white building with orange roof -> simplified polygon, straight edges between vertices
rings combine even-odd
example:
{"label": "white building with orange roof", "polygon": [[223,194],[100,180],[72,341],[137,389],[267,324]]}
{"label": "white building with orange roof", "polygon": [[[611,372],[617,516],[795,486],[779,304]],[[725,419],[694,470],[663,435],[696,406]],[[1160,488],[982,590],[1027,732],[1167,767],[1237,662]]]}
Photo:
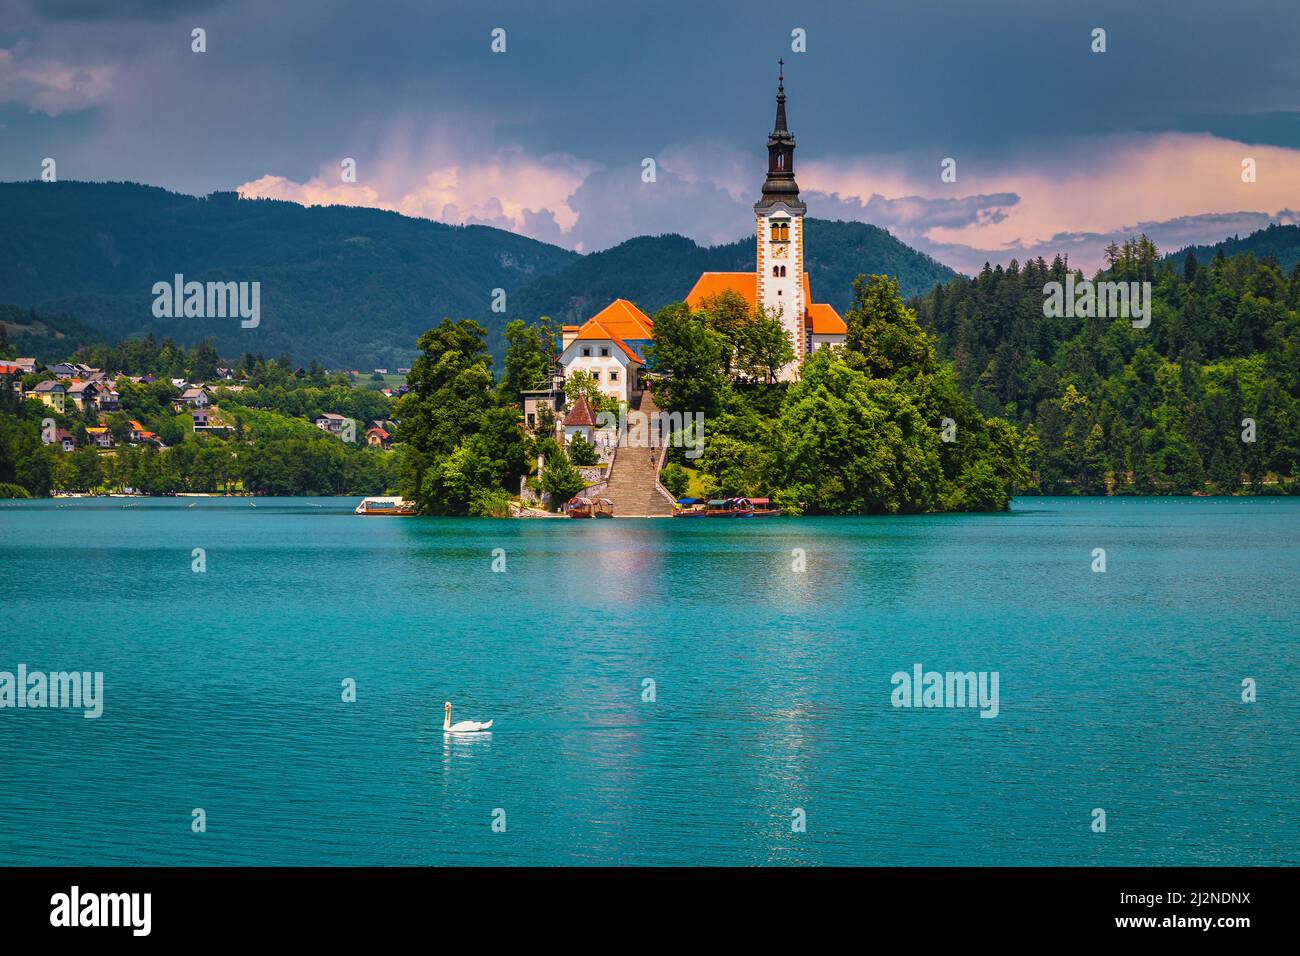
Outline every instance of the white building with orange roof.
{"label": "white building with orange roof", "polygon": [[566,380],[579,370],[592,375],[602,393],[630,404],[643,387],[642,376],[645,365],[644,348],[653,338],[653,321],[632,303],[619,298],[580,326],[563,326],[560,360]]}
{"label": "white building with orange roof", "polygon": [[787,125],[783,73],[778,86],[775,127],[768,140],[769,165],[760,200],[755,204],[757,245],[755,272],[704,272],[686,297],[688,307],[698,309],[707,300],[725,291],[735,291],[754,309],[761,306],[782,320],[795,353],[795,361],[783,368],[780,378],[787,381],[797,377],[799,365],[817,348],[844,343],[847,329],[843,320],[829,303],[813,303],[808,277],[804,267],[804,217],[807,206],[800,198],[793,167],[795,140]]}

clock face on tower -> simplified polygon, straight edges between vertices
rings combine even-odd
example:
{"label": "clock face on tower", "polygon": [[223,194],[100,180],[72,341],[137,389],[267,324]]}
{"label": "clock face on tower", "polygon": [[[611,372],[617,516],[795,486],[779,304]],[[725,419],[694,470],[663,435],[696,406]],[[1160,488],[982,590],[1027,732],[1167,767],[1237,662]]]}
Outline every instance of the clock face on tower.
{"label": "clock face on tower", "polygon": [[783,259],[787,258],[788,246],[784,243],[774,243],[772,249],[773,258],[779,259]]}

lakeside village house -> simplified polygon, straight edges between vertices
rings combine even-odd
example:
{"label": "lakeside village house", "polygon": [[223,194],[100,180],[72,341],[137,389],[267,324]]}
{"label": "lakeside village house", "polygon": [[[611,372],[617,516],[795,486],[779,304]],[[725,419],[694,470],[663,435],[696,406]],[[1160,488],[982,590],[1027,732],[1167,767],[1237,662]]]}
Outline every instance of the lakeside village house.
{"label": "lakeside village house", "polygon": [[[120,410],[120,396],[114,379],[100,370],[76,363],[60,363],[47,368],[54,378],[42,381],[25,393],[17,376],[36,371],[38,364],[35,359],[18,359],[0,364],[0,377],[14,376],[14,387],[20,398],[32,398],[61,413],[97,413],[99,424],[86,427],[87,444],[100,449],[114,449],[117,443],[103,416]],[[174,382],[185,391],[172,402],[176,412],[189,411],[194,432],[232,431],[230,425],[211,419],[208,409],[211,399],[206,387]],[[160,436],[146,428],[138,421],[130,419],[128,439],[133,444],[149,444],[162,448]],[[56,444],[65,452],[73,451],[79,446],[69,429],[57,428],[46,439],[47,443]],[[135,383],[153,381],[151,376],[125,376]]]}
{"label": "lakeside village house", "polygon": [[[768,167],[760,198],[754,206],[756,221],[756,269],[752,272],[708,272],[701,275],[684,300],[692,310],[726,290],[739,294],[752,310],[761,305],[779,317],[794,347],[796,359],[780,371],[781,381],[794,380],[805,358],[818,348],[844,343],[847,325],[830,304],[814,303],[804,263],[804,216],[807,211],[794,176],[795,138],[788,128],[783,76],[779,77],[774,128],[767,140]],[[539,409],[549,406],[557,417],[557,431],[562,430],[566,442],[576,433],[592,440],[594,420],[586,403],[581,401],[564,416],[564,382],[578,370],[592,375],[602,393],[637,408],[645,386],[645,347],[653,341],[653,321],[632,303],[620,297],[580,326],[563,326],[560,353],[550,387],[521,394],[527,427],[535,428]]]}
{"label": "lakeside village house", "polygon": [[[97,414],[97,423],[87,426],[85,444],[103,450],[113,450],[119,444],[108,425],[107,414],[121,410],[120,398],[115,379],[98,369],[75,363],[60,363],[47,368],[52,377],[25,391],[21,377],[42,367],[33,357],[0,362],[0,378],[10,378],[19,399],[35,399],[61,413]],[[215,409],[213,388],[202,384],[192,384],[182,379],[170,379],[171,384],[181,392],[172,401],[173,411],[188,414],[193,434],[231,434],[235,428]],[[371,449],[390,450],[396,425],[391,419],[369,421],[363,440]],[[159,435],[147,429],[138,421],[130,419],[128,433],[118,437],[132,444],[164,447]],[[327,433],[347,440],[345,430],[350,420],[338,413],[326,413],[313,419],[316,426]],[[43,434],[47,444],[54,444],[66,452],[75,451],[79,444],[70,429],[58,428]],[[243,391],[244,385],[235,383],[233,369],[218,368],[219,387],[234,392]],[[122,376],[138,384],[155,381],[152,376]]]}

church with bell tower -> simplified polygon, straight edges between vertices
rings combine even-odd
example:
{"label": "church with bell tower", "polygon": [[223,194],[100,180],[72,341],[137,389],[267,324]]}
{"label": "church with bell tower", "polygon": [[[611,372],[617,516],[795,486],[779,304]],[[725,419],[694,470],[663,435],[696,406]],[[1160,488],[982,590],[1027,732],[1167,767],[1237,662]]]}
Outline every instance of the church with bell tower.
{"label": "church with bell tower", "polygon": [[810,285],[805,268],[805,243],[804,218],[808,207],[800,198],[794,170],[795,139],[787,121],[783,66],[780,60],[774,128],[767,138],[768,165],[759,200],[754,205],[756,224],[756,270],[752,273],[703,273],[685,300],[692,309],[699,308],[706,300],[728,289],[741,295],[753,309],[761,307],[780,319],[790,337],[796,360],[782,370],[781,380],[797,379],[799,366],[814,349],[844,343],[846,324],[830,304],[812,302]]}
{"label": "church with bell tower", "polygon": [[[691,309],[700,309],[712,298],[728,290],[739,294],[753,312],[761,308],[781,321],[796,357],[779,372],[780,381],[797,380],[802,363],[816,349],[845,343],[846,324],[830,304],[813,302],[810,283],[805,267],[805,204],[800,198],[794,171],[795,139],[788,126],[782,60],[778,77],[775,125],[767,140],[767,170],[760,197],[754,206],[756,229],[756,269],[751,272],[711,272],[702,274],[685,299]],[[644,389],[645,346],[653,340],[653,320],[628,300],[618,299],[581,325],[563,326],[557,374],[566,378],[579,370],[591,376],[603,393],[620,402],[633,402]],[[547,402],[563,401],[562,381],[559,387],[525,395],[526,415],[532,421],[529,403],[542,394]]]}

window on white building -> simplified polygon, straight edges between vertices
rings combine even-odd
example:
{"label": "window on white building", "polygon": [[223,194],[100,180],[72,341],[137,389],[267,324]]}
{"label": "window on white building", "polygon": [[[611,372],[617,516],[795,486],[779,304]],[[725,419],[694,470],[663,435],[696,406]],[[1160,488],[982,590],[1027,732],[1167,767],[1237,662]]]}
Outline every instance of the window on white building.
{"label": "window on white building", "polygon": [[600,350],[601,357],[609,357],[609,347],[601,347],[601,352]]}
{"label": "window on white building", "polygon": [[591,349],[588,347],[584,347],[582,350],[583,357],[591,357]]}
{"label": "window on white building", "polygon": [[615,370],[610,370],[609,373],[609,380],[612,382],[618,382],[618,372]]}

